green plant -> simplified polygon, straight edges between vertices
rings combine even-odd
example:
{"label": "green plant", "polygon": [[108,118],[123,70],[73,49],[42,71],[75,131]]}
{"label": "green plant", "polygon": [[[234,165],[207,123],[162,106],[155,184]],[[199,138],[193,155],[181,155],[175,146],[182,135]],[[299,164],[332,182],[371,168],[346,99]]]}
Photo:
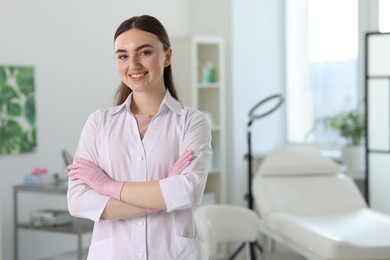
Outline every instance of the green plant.
{"label": "green plant", "polygon": [[344,112],[328,118],[325,121],[326,125],[332,130],[337,132],[340,136],[344,138],[349,145],[359,145],[361,142],[364,133],[365,125],[364,119],[362,114],[356,111],[347,111],[349,112]]}

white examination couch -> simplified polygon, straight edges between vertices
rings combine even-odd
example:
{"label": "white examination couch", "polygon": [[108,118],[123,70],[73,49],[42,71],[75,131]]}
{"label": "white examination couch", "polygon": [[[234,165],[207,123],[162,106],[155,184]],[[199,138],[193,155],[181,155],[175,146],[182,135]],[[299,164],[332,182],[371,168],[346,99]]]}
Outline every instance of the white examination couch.
{"label": "white examination couch", "polygon": [[284,245],[304,256],[308,259],[329,260],[357,260],[390,259],[390,217],[368,208],[355,183],[347,176],[339,172],[339,165],[315,152],[288,150],[281,149],[272,152],[265,157],[253,181],[253,190],[256,208],[261,217],[261,226],[260,231],[263,235],[266,260],[272,259],[271,253],[272,249],[271,242],[275,241]]}

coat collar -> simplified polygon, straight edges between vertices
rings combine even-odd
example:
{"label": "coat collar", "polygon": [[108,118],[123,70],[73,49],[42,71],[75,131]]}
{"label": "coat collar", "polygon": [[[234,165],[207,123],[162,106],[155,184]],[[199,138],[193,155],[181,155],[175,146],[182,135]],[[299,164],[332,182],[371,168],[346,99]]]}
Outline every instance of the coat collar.
{"label": "coat collar", "polygon": [[[157,115],[165,111],[168,109],[177,114],[180,115],[182,112],[183,105],[181,103],[171,96],[170,92],[167,90],[165,94],[164,98],[161,104],[158,112]],[[130,94],[123,103],[115,107],[112,113],[112,115],[114,115],[124,110],[125,111],[130,111],[131,104],[132,98],[133,93],[130,93]]]}

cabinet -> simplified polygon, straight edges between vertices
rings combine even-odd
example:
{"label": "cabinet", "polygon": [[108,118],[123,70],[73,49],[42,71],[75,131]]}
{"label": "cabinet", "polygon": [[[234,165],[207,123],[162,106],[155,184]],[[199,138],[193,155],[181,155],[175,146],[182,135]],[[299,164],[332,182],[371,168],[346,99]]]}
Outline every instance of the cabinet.
{"label": "cabinet", "polygon": [[[30,230],[42,232],[56,232],[58,233],[75,235],[77,238],[77,250],[76,255],[79,260],[83,259],[83,255],[82,238],[83,234],[92,232],[93,222],[85,219],[75,218],[71,225],[57,226],[39,226],[39,227],[31,225],[29,222],[22,223],[19,219],[19,197],[21,193],[30,193],[29,196],[32,193],[40,194],[44,194],[46,196],[53,195],[66,196],[67,188],[64,186],[33,186],[17,185],[13,187],[14,211],[14,259],[17,260],[19,259],[19,230],[23,229],[26,230]],[[74,255],[73,258],[69,258],[74,260]]]}
{"label": "cabinet", "polygon": [[205,192],[203,199],[202,204],[208,204],[221,203],[225,202],[226,159],[225,120],[225,92],[226,88],[225,77],[225,48],[223,38],[218,36],[193,36],[189,37],[175,37],[171,39],[171,43],[173,51],[172,66],[175,83],[179,93],[180,101],[185,105],[193,107],[205,112],[210,121],[212,136],[212,146],[213,150]]}

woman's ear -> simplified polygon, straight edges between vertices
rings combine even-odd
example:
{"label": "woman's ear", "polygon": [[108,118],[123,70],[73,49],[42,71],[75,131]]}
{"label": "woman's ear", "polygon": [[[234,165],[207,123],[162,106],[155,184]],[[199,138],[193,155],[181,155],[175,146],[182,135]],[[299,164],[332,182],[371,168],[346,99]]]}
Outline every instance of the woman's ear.
{"label": "woman's ear", "polygon": [[165,57],[164,67],[168,67],[171,63],[172,53],[172,48],[169,48],[166,53],[166,59]]}

